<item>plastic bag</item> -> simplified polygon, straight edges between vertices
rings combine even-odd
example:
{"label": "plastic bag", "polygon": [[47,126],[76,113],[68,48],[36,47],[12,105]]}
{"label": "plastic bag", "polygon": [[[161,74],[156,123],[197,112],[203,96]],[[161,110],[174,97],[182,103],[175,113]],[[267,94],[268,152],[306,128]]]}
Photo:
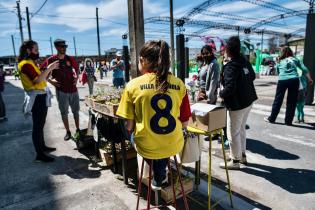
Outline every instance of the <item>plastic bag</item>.
{"label": "plastic bag", "polygon": [[85,85],[87,82],[87,73],[84,71],[83,71],[80,76],[79,79],[79,81],[83,84],[81,85]]}
{"label": "plastic bag", "polygon": [[180,157],[180,161],[183,163],[192,163],[198,161],[201,155],[203,145],[203,141],[198,137],[198,135],[192,133],[188,133],[185,137],[185,140],[183,149],[180,153],[179,155]]}

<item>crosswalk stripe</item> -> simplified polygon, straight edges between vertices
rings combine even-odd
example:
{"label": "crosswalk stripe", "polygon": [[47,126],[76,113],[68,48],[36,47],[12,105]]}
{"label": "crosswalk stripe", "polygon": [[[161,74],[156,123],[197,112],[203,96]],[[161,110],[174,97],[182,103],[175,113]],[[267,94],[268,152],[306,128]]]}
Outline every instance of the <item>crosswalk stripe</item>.
{"label": "crosswalk stripe", "polygon": [[303,140],[305,141],[291,137],[287,137],[276,134],[269,133],[268,135],[272,137],[274,137],[281,140],[289,141],[294,143],[301,144],[306,146],[315,147],[315,143],[309,142],[306,141],[308,140]]}
{"label": "crosswalk stripe", "polygon": [[[255,109],[264,111],[268,111],[270,113],[272,108],[271,106],[259,104],[254,104],[253,107]],[[305,116],[310,116],[315,117],[315,113],[314,109],[307,107],[304,108]],[[280,112],[286,113],[285,112],[286,109],[285,108],[281,108]]]}

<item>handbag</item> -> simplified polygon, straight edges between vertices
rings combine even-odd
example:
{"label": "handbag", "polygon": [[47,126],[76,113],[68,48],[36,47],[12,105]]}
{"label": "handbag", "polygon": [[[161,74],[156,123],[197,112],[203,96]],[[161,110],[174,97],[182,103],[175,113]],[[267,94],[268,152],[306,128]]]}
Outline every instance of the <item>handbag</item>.
{"label": "handbag", "polygon": [[198,135],[191,133],[187,133],[187,135],[185,135],[184,141],[184,145],[183,149],[179,154],[181,163],[191,163],[195,162],[199,160],[201,155],[203,145],[203,141],[200,139]]}
{"label": "handbag", "polygon": [[83,85],[87,83],[87,73],[84,71],[83,71],[80,76],[79,79],[79,80],[82,84]]}

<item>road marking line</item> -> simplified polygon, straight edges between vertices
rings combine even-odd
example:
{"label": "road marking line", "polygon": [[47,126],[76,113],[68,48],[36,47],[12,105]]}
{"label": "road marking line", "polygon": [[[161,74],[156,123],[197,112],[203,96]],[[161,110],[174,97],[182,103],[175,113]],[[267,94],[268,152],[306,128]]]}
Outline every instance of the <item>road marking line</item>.
{"label": "road marking line", "polygon": [[[253,107],[254,108],[258,110],[265,111],[269,111],[270,114],[272,107],[272,106],[265,105],[259,104],[254,104]],[[313,109],[306,107],[305,109],[304,107],[305,116],[311,116],[315,117],[315,114],[314,109]],[[280,111],[284,113],[285,113],[286,109],[285,108],[281,108],[281,110]]]}
{"label": "road marking line", "polygon": [[274,137],[281,140],[289,141],[294,143],[301,144],[306,146],[315,147],[315,143],[310,142],[306,142],[301,140],[290,137],[287,137],[275,134],[269,134],[269,136]]}

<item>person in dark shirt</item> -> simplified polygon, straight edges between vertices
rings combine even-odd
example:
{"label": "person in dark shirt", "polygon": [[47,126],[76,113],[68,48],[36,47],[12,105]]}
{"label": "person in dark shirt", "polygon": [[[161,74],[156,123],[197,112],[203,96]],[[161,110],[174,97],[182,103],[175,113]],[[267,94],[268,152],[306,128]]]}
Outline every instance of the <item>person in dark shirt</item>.
{"label": "person in dark shirt", "polygon": [[[240,163],[247,164],[246,153],[246,122],[253,103],[257,98],[257,97],[253,82],[255,79],[255,73],[251,65],[240,52],[240,41],[237,35],[229,38],[226,48],[226,53],[229,58],[223,68],[223,82],[224,89],[219,92],[220,97],[224,100],[224,104],[228,110],[227,131],[228,138],[230,141],[230,153],[231,157],[226,167],[229,169],[240,169]],[[225,165],[223,162],[220,167],[225,169]]]}
{"label": "person in dark shirt", "polygon": [[63,140],[70,140],[71,136],[68,119],[68,110],[70,105],[73,114],[76,128],[76,132],[73,138],[77,139],[80,137],[79,116],[79,112],[80,108],[79,103],[79,96],[78,91],[76,85],[78,80],[79,70],[78,64],[74,58],[66,54],[67,44],[66,46],[65,40],[57,39],[53,42],[57,51],[57,55],[54,55],[50,57],[41,65],[41,69],[45,69],[49,64],[57,60],[59,61],[59,69],[54,70],[48,80],[56,89],[56,95],[64,126],[66,130],[66,134]]}

